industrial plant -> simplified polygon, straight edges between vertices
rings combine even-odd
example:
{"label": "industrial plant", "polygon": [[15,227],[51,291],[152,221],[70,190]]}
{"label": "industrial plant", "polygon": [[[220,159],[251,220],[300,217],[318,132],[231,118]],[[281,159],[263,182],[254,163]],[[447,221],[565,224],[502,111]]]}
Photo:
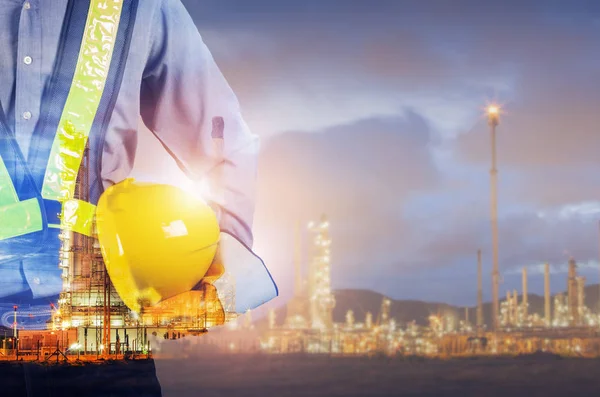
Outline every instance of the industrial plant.
{"label": "industrial plant", "polygon": [[[357,318],[353,309],[348,310],[343,321],[334,321],[333,312],[336,302],[331,286],[331,267],[335,260],[331,255],[332,240],[329,235],[329,222],[324,215],[318,222],[310,222],[306,228],[296,227],[294,263],[294,294],[285,307],[283,316],[272,308],[263,321],[253,322],[251,313],[245,314],[243,321],[230,323],[218,332],[210,332],[201,338],[188,339],[185,343],[215,346],[226,352],[258,352],[274,354],[307,353],[337,355],[402,355],[447,356],[508,354],[526,354],[541,351],[565,355],[588,356],[600,356],[600,315],[585,305],[585,278],[578,275],[576,260],[568,260],[568,276],[564,283],[566,293],[550,294],[550,264],[544,265],[544,298],[543,313],[533,312],[529,306],[527,267],[522,270],[522,291],[507,291],[505,300],[499,301],[498,329],[494,331],[484,320],[482,261],[481,249],[477,253],[477,306],[472,310],[439,311],[428,316],[428,324],[419,324],[415,321],[400,323],[391,314],[392,300],[383,296],[378,312],[366,312],[363,318]],[[303,259],[303,243],[308,239],[308,259]],[[476,314],[470,317],[469,311]]]}
{"label": "industrial plant", "polygon": [[[62,288],[57,305],[41,311],[15,305],[13,313],[6,313],[0,318],[6,330],[0,357],[13,359],[17,357],[44,360],[54,357],[58,360],[76,354],[78,358],[146,356],[164,340],[200,336],[186,339],[186,343],[216,343],[237,352],[250,350],[276,354],[295,353],[418,355],[520,354],[539,351],[590,356],[600,356],[600,315],[585,304],[585,277],[579,276],[575,259],[569,259],[566,292],[551,296],[549,263],[544,266],[544,313],[533,312],[529,305],[527,268],[522,269],[522,291],[506,291],[506,299],[500,302],[499,295],[496,183],[495,129],[499,124],[500,109],[493,106],[488,109],[492,138],[491,197],[492,252],[492,291],[491,314],[488,324],[484,321],[482,253],[477,251],[477,303],[474,321],[469,317],[469,309],[465,308],[464,316],[445,313],[430,314],[427,326],[414,321],[400,324],[391,314],[392,300],[384,297],[377,313],[367,312],[359,319],[353,310],[347,310],[344,321],[336,322],[333,315],[336,301],[331,284],[331,269],[335,262],[331,254],[330,224],[326,216],[304,227],[296,226],[294,262],[294,297],[287,303],[285,317],[278,320],[274,308],[269,312],[264,327],[258,330],[247,312],[243,325],[236,322],[234,284],[226,272],[214,285],[204,284],[200,288],[133,313],[123,302],[110,280],[97,239],[65,229],[60,234],[61,246],[58,266],[62,273]],[[86,150],[75,188],[76,199],[89,200],[88,155]],[[206,333],[210,328],[225,324],[219,331]],[[32,318],[49,318],[49,320],[32,324]],[[244,347],[233,340],[246,340]],[[302,242],[308,242],[308,250],[304,249]]]}
{"label": "industrial plant", "polygon": [[[378,313],[366,312],[363,318],[357,318],[353,310],[348,310],[342,323],[334,321],[333,312],[336,302],[331,285],[331,241],[327,217],[323,216],[318,222],[310,222],[306,228],[296,227],[294,262],[294,296],[287,304],[285,317],[278,320],[274,308],[269,311],[264,326],[258,330],[249,312],[238,322],[233,312],[234,290],[223,285],[217,294],[216,288],[196,291],[136,313],[130,311],[115,292],[106,271],[98,245],[93,238],[63,231],[61,235],[62,245],[60,266],[63,272],[63,287],[58,306],[43,330],[13,330],[19,342],[14,348],[5,338],[3,348],[4,358],[16,353],[34,360],[69,354],[92,359],[105,356],[147,355],[153,347],[160,352],[162,341],[200,335],[186,338],[186,345],[205,344],[216,345],[229,352],[258,352],[275,354],[304,353],[351,355],[406,355],[453,356],[480,354],[519,354],[539,351],[590,356],[600,356],[600,315],[585,305],[585,278],[577,274],[577,262],[569,259],[565,293],[550,294],[550,264],[544,265],[544,313],[532,312],[529,307],[527,267],[522,269],[522,291],[507,291],[505,300],[499,303],[498,330],[484,324],[483,295],[482,252],[477,251],[477,303],[474,321],[470,320],[468,307],[464,313],[436,313],[429,316],[427,325],[419,325],[415,321],[400,324],[390,314],[392,299],[383,298]],[[303,240],[308,240],[308,259],[304,259]],[[210,328],[223,324],[217,332],[204,333]],[[15,309],[14,324],[18,323]]]}
{"label": "industrial plant", "polygon": [[332,323],[331,315],[335,302],[330,285],[330,244],[327,220],[323,217],[319,224],[309,224],[309,232],[313,235],[306,288],[303,283],[300,258],[296,252],[295,271],[295,296],[288,305],[287,316],[283,324],[277,327],[272,311],[267,331],[260,346],[266,351],[276,353],[303,352],[321,352],[347,354],[381,353],[389,354],[448,355],[479,354],[513,354],[540,351],[568,354],[600,355],[600,314],[585,306],[585,278],[577,275],[577,265],[574,259],[569,260],[566,294],[557,294],[551,306],[550,277],[550,264],[545,264],[544,286],[545,284],[544,314],[529,311],[527,268],[523,268],[521,302],[517,290],[506,291],[506,299],[501,303],[499,297],[497,184],[496,131],[500,121],[501,109],[494,104],[486,109],[491,133],[491,157],[490,180],[492,252],[492,312],[490,324],[484,325],[481,251],[477,251],[477,297],[476,322],[472,324],[466,307],[464,319],[441,314],[429,316],[429,326],[418,326],[414,322],[402,326],[389,316],[391,300],[384,298],[375,321],[372,313],[366,313],[363,322],[357,321],[352,310],[347,311],[345,323]]}
{"label": "industrial plant", "polygon": [[[11,331],[9,335],[4,335],[1,358],[28,357],[32,359],[47,359],[51,357],[66,359],[69,354],[76,354],[79,359],[105,357],[121,358],[125,356],[148,355],[151,349],[149,336],[159,336],[163,338],[180,338],[184,335],[205,333],[210,327],[223,324],[236,316],[235,309],[234,285],[229,281],[227,272],[213,285],[203,284],[201,289],[188,292],[162,302],[155,306],[143,308],[140,313],[133,312],[122,301],[110,280],[96,235],[89,237],[64,228],[59,235],[61,243],[58,266],[61,270],[62,288],[57,305],[52,305],[45,310],[14,306],[14,313],[6,313],[2,318],[2,325]],[[75,199],[89,201],[88,152],[86,148],[75,187]],[[68,222],[67,218],[60,222]],[[43,321],[35,319],[51,319]]]}
{"label": "industrial plant", "polygon": [[300,250],[299,233],[296,233],[295,278],[295,295],[288,303],[286,318],[278,322],[273,309],[269,312],[267,329],[260,333],[260,348],[262,352],[277,353],[378,354],[443,355],[496,354],[517,354],[544,351],[562,354],[573,354],[593,356],[600,355],[600,325],[598,313],[585,306],[584,294],[585,278],[577,275],[577,263],[572,258],[568,264],[568,278],[565,284],[567,294],[556,294],[551,306],[550,277],[550,266],[546,263],[544,278],[545,282],[544,313],[534,313],[529,310],[527,267],[522,270],[522,292],[520,296],[516,290],[506,292],[506,299],[499,304],[498,330],[494,331],[484,324],[483,317],[481,250],[477,254],[477,302],[475,322],[471,323],[467,307],[463,318],[459,318],[459,313],[443,313],[430,315],[428,325],[418,325],[414,322],[399,324],[390,316],[391,300],[383,297],[379,313],[367,313],[363,319],[357,319],[352,309],[346,313],[345,321],[337,323],[332,320],[332,313],[335,303],[330,284],[331,261],[328,222],[324,216],[319,223],[310,223],[307,231],[312,238],[306,278],[303,274]]}

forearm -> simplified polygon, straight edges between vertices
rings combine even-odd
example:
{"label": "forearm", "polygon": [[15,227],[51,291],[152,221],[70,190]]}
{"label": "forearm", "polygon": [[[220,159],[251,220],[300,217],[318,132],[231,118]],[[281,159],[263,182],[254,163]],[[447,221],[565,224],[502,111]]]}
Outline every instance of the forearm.
{"label": "forearm", "polygon": [[206,199],[217,212],[221,228],[237,237],[248,246],[252,246],[253,238],[251,230],[254,210],[254,202],[258,148],[258,138],[249,129],[242,117],[238,101],[186,11],[178,0],[164,0],[162,9],[157,13],[155,33],[142,85],[142,116],[144,121],[174,158],[181,169],[193,180],[207,184]]}

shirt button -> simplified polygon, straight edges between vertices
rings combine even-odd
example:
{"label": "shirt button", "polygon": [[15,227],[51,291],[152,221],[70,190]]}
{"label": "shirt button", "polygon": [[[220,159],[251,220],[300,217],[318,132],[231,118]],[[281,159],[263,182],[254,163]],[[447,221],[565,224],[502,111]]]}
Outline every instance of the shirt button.
{"label": "shirt button", "polygon": [[27,111],[25,112],[24,112],[22,116],[23,116],[23,119],[28,120],[29,120],[32,116],[31,112]]}
{"label": "shirt button", "polygon": [[33,280],[34,283],[38,285],[42,282],[41,281],[39,277],[35,277]]}
{"label": "shirt button", "polygon": [[32,7],[31,6],[29,1],[26,1],[23,6],[24,8],[24,9],[28,10]]}
{"label": "shirt button", "polygon": [[30,56],[26,56],[23,60],[23,61],[26,65],[30,65],[32,62],[32,58]]}

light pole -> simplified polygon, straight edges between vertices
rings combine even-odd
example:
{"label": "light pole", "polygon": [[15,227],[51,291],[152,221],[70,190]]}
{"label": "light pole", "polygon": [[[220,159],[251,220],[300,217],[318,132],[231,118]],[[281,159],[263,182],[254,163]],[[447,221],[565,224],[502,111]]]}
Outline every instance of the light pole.
{"label": "light pole", "polygon": [[13,307],[14,311],[14,318],[13,325],[14,329],[13,331],[13,335],[16,340],[17,336],[17,310],[18,306],[14,305]]}
{"label": "light pole", "polygon": [[499,123],[499,116],[500,110],[498,106],[492,105],[487,108],[488,121],[491,131],[491,151],[492,151],[490,175],[491,183],[491,216],[492,238],[492,261],[493,265],[492,276],[492,322],[493,330],[497,331],[499,327],[498,321],[499,319],[499,281],[498,258],[498,227],[497,204],[497,177],[498,171],[496,167],[496,128]]}
{"label": "light pole", "polygon": [[477,315],[476,313],[477,319],[477,331],[479,335],[483,330],[483,312],[482,281],[482,269],[481,254],[481,250],[478,250],[477,255],[478,260],[477,271]]}

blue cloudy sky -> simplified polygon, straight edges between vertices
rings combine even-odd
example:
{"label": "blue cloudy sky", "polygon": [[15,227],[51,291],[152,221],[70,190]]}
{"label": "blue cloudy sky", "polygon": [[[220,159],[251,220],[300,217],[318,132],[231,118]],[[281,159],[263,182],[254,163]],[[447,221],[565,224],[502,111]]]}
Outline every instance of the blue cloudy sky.
{"label": "blue cloudy sky", "polygon": [[[370,288],[397,298],[412,298],[466,304],[475,303],[476,250],[483,249],[486,300],[491,296],[491,259],[489,209],[490,137],[483,110],[487,103],[496,102],[504,106],[498,134],[501,291],[520,287],[520,268],[529,266],[531,292],[543,292],[540,263],[549,262],[553,269],[552,289],[557,291],[566,286],[564,265],[571,254],[582,264],[581,271],[591,283],[598,283],[600,191],[600,1],[498,1],[308,0],[298,1],[252,0],[183,0],[218,63],[239,98],[248,124],[262,139],[256,223],[256,249],[266,260],[281,288],[280,304],[292,294],[293,221],[307,221],[325,212],[331,220],[333,288]],[[156,163],[176,174],[175,166],[166,158]],[[149,138],[139,148],[154,147]]]}

